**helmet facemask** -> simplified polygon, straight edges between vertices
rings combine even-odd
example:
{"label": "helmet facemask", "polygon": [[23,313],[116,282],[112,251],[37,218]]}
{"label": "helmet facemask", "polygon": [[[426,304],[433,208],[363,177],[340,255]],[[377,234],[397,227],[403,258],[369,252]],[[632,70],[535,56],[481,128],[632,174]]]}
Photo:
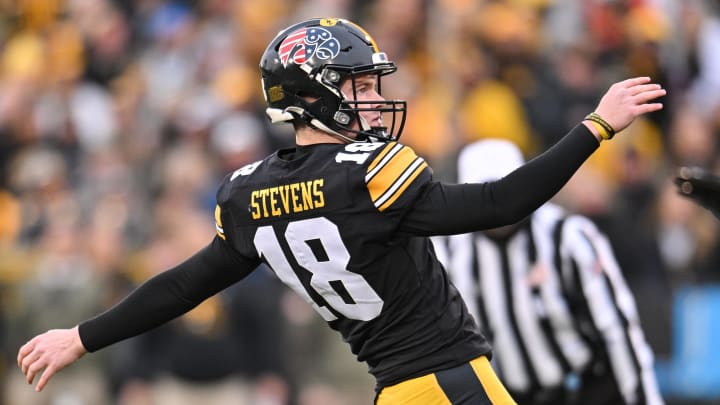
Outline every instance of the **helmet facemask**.
{"label": "helmet facemask", "polygon": [[[387,100],[383,99],[361,100],[358,94],[358,78],[369,75],[375,75],[375,90],[378,95],[382,95],[382,89],[381,82],[382,76],[392,73],[397,69],[393,66],[376,66],[347,68],[339,66],[326,66],[327,71],[338,72],[342,78],[339,83],[349,82],[351,91],[347,94],[343,94],[338,85],[332,87],[339,93],[339,102],[337,110],[332,117],[333,125],[332,129],[341,133],[351,135],[345,140],[354,142],[377,141],[397,141],[404,127],[406,111],[406,102],[401,100]],[[369,113],[378,113],[380,125],[369,123],[364,117]],[[332,74],[326,74],[323,76],[332,76]]]}

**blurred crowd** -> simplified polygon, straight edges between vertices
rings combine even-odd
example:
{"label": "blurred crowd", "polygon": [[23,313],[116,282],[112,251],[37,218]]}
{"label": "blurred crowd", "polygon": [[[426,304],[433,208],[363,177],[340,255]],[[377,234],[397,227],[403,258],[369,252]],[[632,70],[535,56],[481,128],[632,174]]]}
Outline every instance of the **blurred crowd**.
{"label": "blurred crowd", "polygon": [[213,237],[214,194],[224,174],[293,143],[292,127],[268,125],[257,66],[264,48],[278,30],[297,20],[318,16],[342,16],[365,27],[400,70],[383,82],[383,96],[408,100],[408,121],[401,140],[429,161],[438,179],[453,181],[458,148],[473,140],[499,137],[515,141],[529,158],[548,147],[590,113],[611,82],[644,74],[668,89],[664,110],[642,118],[599,150],[555,199],[564,206],[593,218],[610,237],[626,277],[636,297],[646,334],[658,358],[671,355],[671,296],[678,287],[720,282],[720,225],[708,212],[677,194],[671,181],[680,165],[698,165],[720,173],[720,1],[711,0],[260,0],[0,0],[0,349],[0,402],[11,404],[261,404],[371,404],[372,379],[306,305],[289,292],[264,268],[171,324],[88,357],[56,377],[42,394],[33,393],[13,364],[19,346],[29,337],[48,329],[71,326],[117,302],[138,283],[188,257]]}

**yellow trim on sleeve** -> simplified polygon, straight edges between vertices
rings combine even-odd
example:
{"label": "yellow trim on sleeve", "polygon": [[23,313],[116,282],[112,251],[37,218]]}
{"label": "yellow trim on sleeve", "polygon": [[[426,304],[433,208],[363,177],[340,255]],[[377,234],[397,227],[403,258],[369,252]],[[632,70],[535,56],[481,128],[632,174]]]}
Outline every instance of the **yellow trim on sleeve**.
{"label": "yellow trim on sleeve", "polygon": [[396,144],[396,142],[389,142],[378,155],[368,167],[367,170],[368,173],[374,169],[377,165],[387,154]]}
{"label": "yellow trim on sleeve", "polygon": [[403,147],[400,151],[393,156],[367,183],[371,198],[375,203],[383,194],[389,190],[415,160],[417,157],[413,151],[407,147]]}
{"label": "yellow trim on sleeve", "polygon": [[223,227],[221,217],[221,209],[219,205],[216,205],[215,211],[214,214],[216,226],[216,231],[218,235],[221,239],[225,240],[226,238]]}
{"label": "yellow trim on sleeve", "polygon": [[400,188],[394,192],[392,197],[390,198],[377,209],[381,212],[394,203],[403,193],[407,188],[428,165],[424,162],[417,167],[407,180],[406,179]]}

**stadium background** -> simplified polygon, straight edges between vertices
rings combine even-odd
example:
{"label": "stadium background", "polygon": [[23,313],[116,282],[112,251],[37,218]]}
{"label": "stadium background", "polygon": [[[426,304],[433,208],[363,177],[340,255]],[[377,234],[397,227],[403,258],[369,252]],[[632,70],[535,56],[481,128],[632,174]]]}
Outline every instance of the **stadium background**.
{"label": "stadium background", "polygon": [[611,238],[637,302],[645,331],[654,349],[661,386],[670,404],[720,404],[720,292],[720,224],[710,213],[677,195],[670,180],[680,165],[698,165],[719,171],[720,89],[720,2],[705,0],[376,0],[372,1],[230,0],[0,0],[0,349],[0,386],[5,404],[151,404],[151,395],[183,393],[183,387],[200,388],[199,397],[184,400],[220,405],[224,394],[256,404],[366,404],[372,401],[372,380],[336,335],[308,307],[262,270],[169,326],[87,357],[55,378],[43,394],[35,394],[13,365],[17,350],[25,339],[46,329],[69,326],[113,304],[139,282],[190,255],[213,236],[213,194],[223,174],[293,141],[289,127],[270,127],[264,117],[257,64],[264,47],[281,27],[308,16],[347,16],[365,27],[401,69],[384,84],[384,96],[409,100],[408,122],[402,140],[430,162],[439,178],[452,180],[456,152],[466,141],[500,136],[517,142],[529,157],[547,147],[590,112],[610,83],[630,76],[648,75],[668,89],[664,111],[644,117],[599,150],[555,200],[595,219]]}

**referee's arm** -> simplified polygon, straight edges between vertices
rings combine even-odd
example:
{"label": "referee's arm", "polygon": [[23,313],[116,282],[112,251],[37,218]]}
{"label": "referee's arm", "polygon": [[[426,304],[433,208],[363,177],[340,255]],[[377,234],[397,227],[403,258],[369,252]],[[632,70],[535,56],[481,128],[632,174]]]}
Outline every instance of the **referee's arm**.
{"label": "referee's arm", "polygon": [[565,221],[558,248],[563,259],[563,276],[568,291],[575,291],[579,298],[580,306],[586,308],[590,321],[598,333],[620,393],[628,404],[640,404],[657,405],[663,403],[658,389],[653,367],[653,357],[651,349],[644,337],[633,296],[624,279],[607,237],[587,218],[574,214]]}

